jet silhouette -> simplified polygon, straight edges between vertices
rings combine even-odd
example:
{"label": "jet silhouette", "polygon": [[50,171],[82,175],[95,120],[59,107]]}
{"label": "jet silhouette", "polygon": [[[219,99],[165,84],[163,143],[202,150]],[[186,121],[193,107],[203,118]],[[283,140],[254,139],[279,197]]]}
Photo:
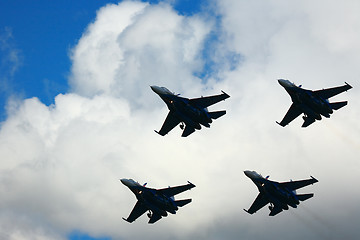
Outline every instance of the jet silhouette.
{"label": "jet silhouette", "polygon": [[181,123],[180,127],[184,130],[181,137],[186,137],[193,133],[196,129],[200,130],[202,125],[209,128],[211,122],[212,124],[212,119],[216,119],[226,114],[225,110],[222,111],[208,112],[207,107],[225,99],[229,98],[230,96],[224,92],[219,95],[190,99],[181,97],[171,92],[165,87],[151,86],[151,89],[161,97],[161,98],[166,104],[169,110],[170,110],[164,123],[160,131],[154,131],[162,136],[166,135],[170,131],[180,123]]}
{"label": "jet silhouette", "polygon": [[304,121],[302,127],[306,127],[315,122],[315,120],[321,120],[321,115],[328,119],[333,112],[333,110],[337,110],[347,105],[347,101],[330,103],[328,99],[338,94],[348,90],[352,88],[349,84],[345,82],[345,85],[338,87],[313,91],[304,89],[302,89],[300,85],[299,87],[287,80],[279,79],[278,81],[281,86],[283,86],[290,96],[293,102],[285,116],[282,121],[278,124],[284,127],[296,118],[301,114],[304,113],[303,119]]}
{"label": "jet silhouette", "polygon": [[196,186],[189,182],[188,184],[180,186],[164,188],[165,189],[154,189],[145,187],[146,183],[142,186],[138,183],[131,179],[121,179],[120,181],[125,185],[136,195],[137,201],[132,211],[127,219],[123,218],[126,221],[130,223],[134,221],[142,215],[147,211],[150,211],[147,215],[149,218],[149,222],[150,224],[154,223],[162,218],[167,216],[168,212],[174,214],[175,214],[179,207],[181,207],[191,202],[191,199],[177,200],[174,199],[174,196],[182,192],[190,189]]}
{"label": "jet silhouette", "polygon": [[288,210],[290,206],[296,208],[300,201],[304,201],[310,198],[314,195],[313,193],[309,194],[296,194],[295,190],[317,182],[319,181],[311,176],[311,179],[297,181],[283,182],[281,183],[268,180],[268,177],[264,178],[259,174],[254,171],[244,171],[245,175],[251,179],[258,188],[259,192],[260,192],[255,200],[251,206],[248,210],[243,209],[250,214],[254,213],[269,203],[270,203],[269,210],[270,208],[270,212],[269,216],[274,216],[279,213],[283,210]]}

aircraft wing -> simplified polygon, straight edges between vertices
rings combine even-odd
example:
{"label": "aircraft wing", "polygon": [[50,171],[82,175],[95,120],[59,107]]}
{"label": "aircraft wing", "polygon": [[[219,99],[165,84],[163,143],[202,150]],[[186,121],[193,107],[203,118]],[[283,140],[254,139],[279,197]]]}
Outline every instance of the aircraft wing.
{"label": "aircraft wing", "polygon": [[346,84],[342,86],[338,87],[331,88],[319,90],[313,91],[315,94],[325,99],[331,98],[332,97],[343,92],[348,90],[352,88],[349,84],[345,82]]}
{"label": "aircraft wing", "polygon": [[243,209],[250,214],[252,214],[256,212],[260,209],[264,207],[265,205],[269,203],[269,201],[265,196],[264,194],[260,193],[259,193],[257,197],[249,209],[247,210]]}
{"label": "aircraft wing", "polygon": [[176,195],[180,193],[190,189],[194,187],[195,187],[195,185],[189,182],[189,184],[174,187],[170,187],[162,189],[157,190],[158,192],[159,193],[164,195],[168,197],[171,197]]}
{"label": "aircraft wing", "polygon": [[143,203],[139,201],[138,200],[134,207],[132,211],[127,219],[123,218],[126,221],[130,223],[134,221],[142,215],[148,210],[147,206]]}
{"label": "aircraft wing", "polygon": [[205,108],[223,100],[224,100],[230,97],[229,95],[224,92],[221,93],[223,94],[211,96],[198,98],[194,98],[189,100],[190,104],[195,105],[200,107]]}
{"label": "aircraft wing", "polygon": [[275,205],[272,209],[269,215],[270,216],[274,216],[282,211],[282,209],[279,205]]}
{"label": "aircraft wing", "polygon": [[163,217],[159,214],[153,213],[151,217],[152,218],[150,218],[148,223],[151,224],[156,222],[162,218]]}
{"label": "aircraft wing", "polygon": [[278,184],[282,187],[284,187],[292,191],[306,186],[318,182],[318,180],[312,177],[311,179],[297,181],[283,182]]}
{"label": "aircraft wing", "polygon": [[165,135],[180,123],[180,120],[174,116],[174,114],[170,111],[167,116],[165,121],[162,126],[162,127],[159,132],[155,131],[156,132],[162,136],[164,136]]}
{"label": "aircraft wing", "polygon": [[280,123],[276,122],[280,125],[284,127],[300,115],[303,112],[293,103],[290,107],[288,111]]}

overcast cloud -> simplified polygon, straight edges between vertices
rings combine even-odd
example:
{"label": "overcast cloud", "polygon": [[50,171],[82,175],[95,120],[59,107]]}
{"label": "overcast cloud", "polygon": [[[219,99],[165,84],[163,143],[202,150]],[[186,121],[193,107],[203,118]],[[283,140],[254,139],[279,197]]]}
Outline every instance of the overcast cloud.
{"label": "overcast cloud", "polygon": [[[79,230],[93,236],[107,236],[115,239],[357,239],[360,211],[360,194],[356,184],[360,173],[359,155],[360,151],[360,98],[358,85],[360,73],[360,21],[358,1],[253,1],[224,0],[212,2],[214,12],[221,17],[218,24],[205,12],[190,17],[178,15],[169,4],[152,5],[139,2],[128,2],[107,5],[100,9],[94,22],[90,23],[78,43],[71,51],[72,66],[70,79],[71,92],[57,95],[54,105],[46,106],[36,98],[9,101],[8,118],[1,124],[0,139],[0,238],[5,239],[66,239],[70,231]],[[181,130],[177,127],[165,137],[154,134],[153,129],[160,129],[168,110],[159,97],[150,90],[149,85],[165,86],[186,97],[215,94],[225,91],[232,97],[210,108],[216,110],[227,109],[227,114],[213,123],[211,128],[198,131],[187,138],[180,138]],[[349,104],[326,119],[305,129],[301,128],[301,117],[283,129],[274,122],[282,119],[291,104],[290,97],[277,82],[278,77],[288,79],[309,89],[317,89],[341,85],[346,81],[355,88],[336,97],[333,101],[349,100]],[[119,178],[131,178],[155,188],[185,184],[188,179],[198,187],[181,194],[177,198],[193,198],[192,203],[153,225],[148,225],[145,215],[131,225],[120,219],[129,215],[136,201],[132,193],[119,182]],[[243,170],[255,170],[275,181],[285,181],[316,177],[320,183],[299,190],[303,193],[315,192],[314,198],[300,204],[299,208],[286,211],[275,217],[269,217],[267,207],[252,216],[241,210],[250,206],[258,193],[255,185],[243,174]],[[210,33],[220,34],[212,45],[214,58],[234,53],[241,57],[236,66],[230,69],[226,63],[205,81],[195,76],[207,63],[202,54]]]}

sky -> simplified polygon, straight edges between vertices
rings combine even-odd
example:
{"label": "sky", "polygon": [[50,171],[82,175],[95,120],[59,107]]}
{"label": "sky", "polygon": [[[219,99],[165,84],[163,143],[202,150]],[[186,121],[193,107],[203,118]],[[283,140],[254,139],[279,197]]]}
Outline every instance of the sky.
{"label": "sky", "polygon": [[[359,90],[360,62],[360,4],[357,0],[337,1],[262,1],[224,0],[192,1],[188,0],[148,1],[0,1],[0,197],[0,239],[66,240],[161,239],[358,239],[360,193],[356,184],[360,171],[359,155],[360,151],[360,94]],[[184,97],[196,97],[217,94],[222,90],[229,94],[230,98],[209,108],[209,110],[227,110],[227,114],[213,122],[210,129],[205,128],[181,139],[181,128],[176,128],[163,138],[152,131],[159,130],[168,111],[161,99],[150,89],[150,85],[164,86]],[[307,128],[301,128],[302,119],[298,118],[284,128],[277,125],[291,105],[290,97],[277,82],[279,78],[288,79],[304,88],[313,90],[343,85],[346,80],[354,88],[335,97],[331,101],[348,101],[348,105],[334,113],[331,118],[316,122]],[[145,214],[131,225],[121,219],[129,215],[136,201],[134,195],[120,182],[120,178],[132,178],[153,188],[181,185],[190,180],[197,187],[178,196],[179,199],[192,198],[193,202],[153,225],[148,225]],[[249,208],[259,192],[256,187],[244,174],[243,170],[253,170],[275,181],[299,180],[314,176],[320,182],[297,191],[301,193],[314,193],[314,197],[274,217],[269,217],[267,207],[250,216],[241,209]]]}

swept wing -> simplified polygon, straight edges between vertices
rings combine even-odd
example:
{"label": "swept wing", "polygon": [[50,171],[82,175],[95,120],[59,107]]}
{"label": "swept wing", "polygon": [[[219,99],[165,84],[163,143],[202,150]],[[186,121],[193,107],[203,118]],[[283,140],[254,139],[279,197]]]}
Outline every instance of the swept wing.
{"label": "swept wing", "polygon": [[282,187],[284,187],[292,191],[306,186],[318,182],[318,180],[312,177],[311,179],[297,181],[283,182],[278,184]]}
{"label": "swept wing", "polygon": [[280,125],[284,127],[300,115],[303,112],[293,103],[290,107],[288,111],[280,123],[277,123]]}
{"label": "swept wing", "polygon": [[323,98],[323,99],[327,99],[332,97],[343,92],[348,90],[352,88],[349,84],[345,82],[346,84],[342,86],[338,87],[331,88],[319,90],[313,91],[315,94]]}
{"label": "swept wing", "polygon": [[205,108],[223,100],[224,100],[230,97],[229,95],[222,91],[222,94],[218,95],[211,96],[198,98],[194,98],[189,100],[190,104],[192,104],[200,107]]}
{"label": "swept wing", "polygon": [[176,195],[180,193],[190,189],[194,187],[195,187],[195,185],[189,182],[189,184],[173,187],[172,187],[156,190],[160,193],[168,197],[171,197]]}
{"label": "swept wing", "polygon": [[174,114],[170,111],[167,116],[166,119],[163,124],[162,127],[159,132],[155,131],[159,134],[163,136],[165,135],[180,123],[180,120],[177,118],[176,118]]}
{"label": "swept wing", "polygon": [[265,194],[259,193],[257,197],[249,209],[247,210],[243,209],[250,214],[252,214],[256,212],[260,209],[264,207],[265,205],[269,203],[269,200],[263,195]]}
{"label": "swept wing", "polygon": [[146,212],[149,209],[146,206],[146,205],[139,201],[138,200],[134,207],[132,211],[127,219],[123,218],[126,221],[130,223],[134,221]]}

